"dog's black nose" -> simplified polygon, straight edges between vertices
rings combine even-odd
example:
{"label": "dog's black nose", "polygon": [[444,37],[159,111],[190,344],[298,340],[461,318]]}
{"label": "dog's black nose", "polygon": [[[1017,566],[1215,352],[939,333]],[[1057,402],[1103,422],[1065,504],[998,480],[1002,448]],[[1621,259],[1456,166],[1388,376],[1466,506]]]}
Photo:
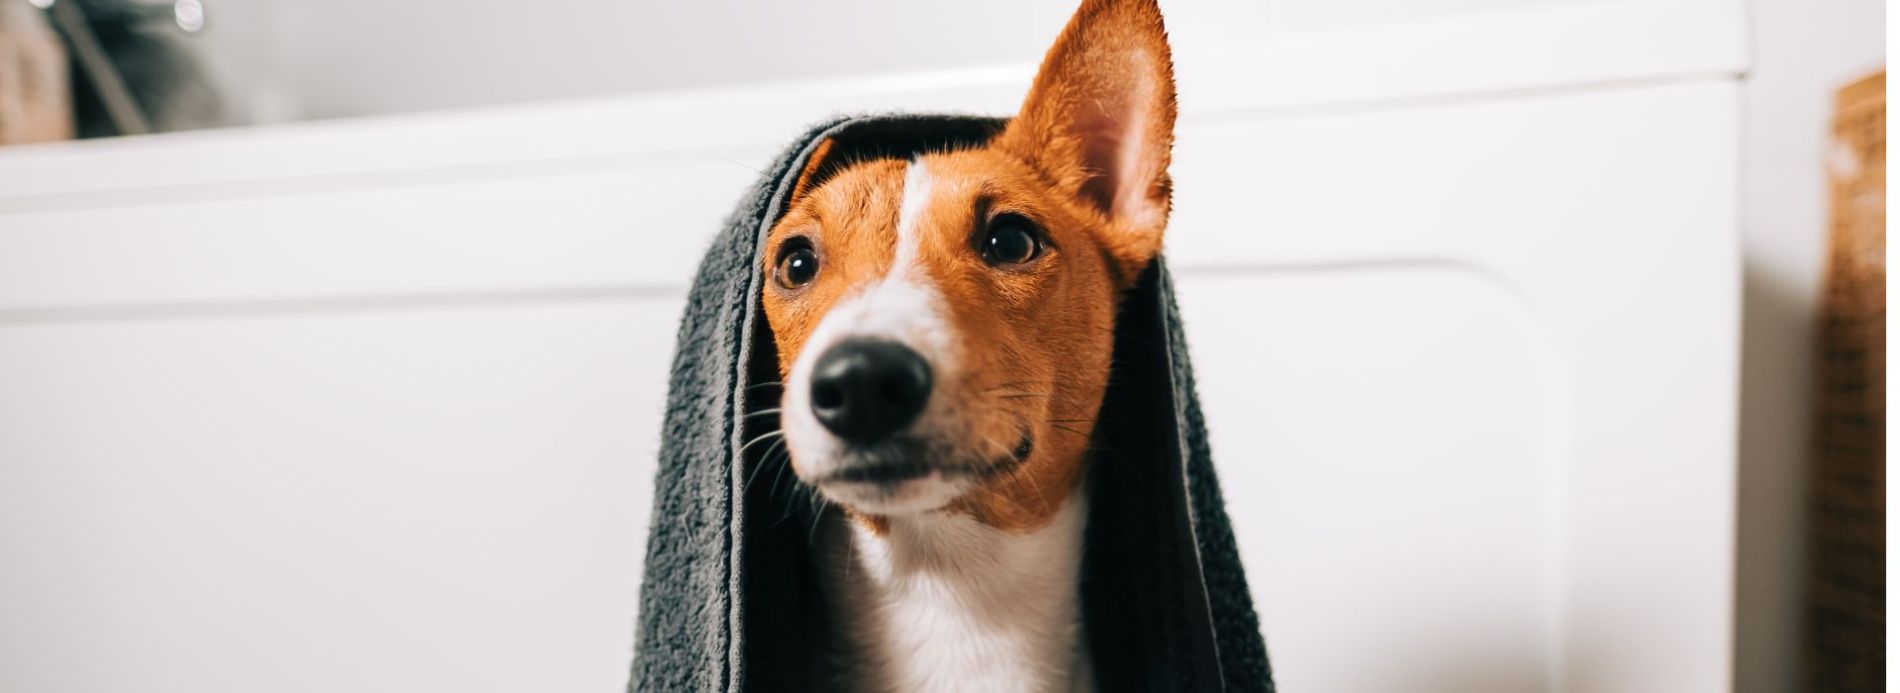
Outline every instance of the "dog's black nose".
{"label": "dog's black nose", "polygon": [[857,443],[872,443],[887,437],[913,421],[924,408],[929,398],[932,384],[931,370],[921,355],[904,345],[889,341],[852,340],[837,344],[821,355],[814,368],[810,396],[813,411],[822,424],[840,438]]}

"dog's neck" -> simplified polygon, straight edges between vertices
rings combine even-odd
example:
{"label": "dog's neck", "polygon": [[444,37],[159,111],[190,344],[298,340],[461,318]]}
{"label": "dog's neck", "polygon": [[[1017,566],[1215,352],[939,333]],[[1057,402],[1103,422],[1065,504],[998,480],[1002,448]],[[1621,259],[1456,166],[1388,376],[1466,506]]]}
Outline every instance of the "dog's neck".
{"label": "dog's neck", "polygon": [[839,632],[835,653],[842,686],[865,691],[1080,691],[1094,688],[1080,618],[1079,580],[1087,506],[1084,489],[1078,487],[1046,526],[1023,532],[1000,531],[961,514],[938,512],[871,523],[834,514],[828,518],[826,584]]}

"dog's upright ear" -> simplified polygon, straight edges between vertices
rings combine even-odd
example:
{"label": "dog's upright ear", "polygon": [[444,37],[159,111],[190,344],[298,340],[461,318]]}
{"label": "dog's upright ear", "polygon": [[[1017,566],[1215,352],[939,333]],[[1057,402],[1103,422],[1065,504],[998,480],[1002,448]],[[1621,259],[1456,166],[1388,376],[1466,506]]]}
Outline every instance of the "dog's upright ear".
{"label": "dog's upright ear", "polygon": [[1065,193],[1073,195],[1108,221],[1102,241],[1121,264],[1124,277],[1131,280],[1159,251],[1170,207],[1171,183],[1168,172],[1176,111],[1171,55],[1160,12],[1154,0],[1085,0],[1046,56],[1021,111],[995,143],[998,147],[1035,167]]}

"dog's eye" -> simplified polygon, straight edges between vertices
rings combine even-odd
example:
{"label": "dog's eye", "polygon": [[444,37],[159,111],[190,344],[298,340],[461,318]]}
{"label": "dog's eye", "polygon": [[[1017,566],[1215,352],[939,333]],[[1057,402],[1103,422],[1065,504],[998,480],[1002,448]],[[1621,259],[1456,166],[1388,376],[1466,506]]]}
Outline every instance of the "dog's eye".
{"label": "dog's eye", "polygon": [[799,244],[789,248],[781,253],[775,274],[777,282],[786,289],[796,289],[809,283],[816,277],[819,267],[818,258],[808,245]]}
{"label": "dog's eye", "polygon": [[980,250],[985,261],[992,265],[1021,265],[1037,259],[1043,252],[1043,244],[1035,226],[1026,218],[1013,214],[1001,214],[991,221],[986,234],[980,244]]}

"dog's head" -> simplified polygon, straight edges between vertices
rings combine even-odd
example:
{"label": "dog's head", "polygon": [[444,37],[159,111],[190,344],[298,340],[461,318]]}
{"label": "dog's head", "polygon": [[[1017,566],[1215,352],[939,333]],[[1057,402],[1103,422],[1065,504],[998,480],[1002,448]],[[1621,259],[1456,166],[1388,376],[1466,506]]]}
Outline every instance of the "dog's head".
{"label": "dog's head", "polygon": [[983,148],[852,163],[820,177],[827,163],[822,143],[795,187],[787,213],[770,231],[764,255],[763,305],[778,348],[783,394],[780,416],[792,465],[801,479],[859,516],[874,518],[942,510],[967,513],[992,526],[1015,529],[1042,525],[1076,487],[1109,376],[1115,314],[1121,295],[1159,251],[1170,205],[1169,163],[1175,111],[1171,56],[1154,0],[1087,0],[1052,47],[1017,118]]}

